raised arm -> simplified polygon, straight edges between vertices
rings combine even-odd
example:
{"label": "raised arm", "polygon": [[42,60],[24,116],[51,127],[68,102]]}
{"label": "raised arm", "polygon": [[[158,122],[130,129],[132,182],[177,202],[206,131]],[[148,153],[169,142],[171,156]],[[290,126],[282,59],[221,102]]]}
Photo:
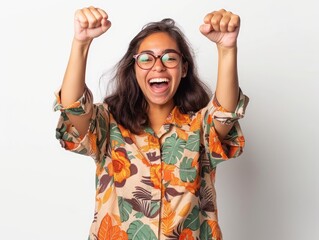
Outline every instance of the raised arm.
{"label": "raised arm", "polygon": [[[204,19],[204,23],[200,27],[200,32],[217,45],[218,53],[218,74],[215,94],[218,101],[223,108],[232,113],[236,108],[239,96],[239,89],[237,69],[237,41],[240,25],[240,20],[239,16],[223,9],[207,14]],[[233,125],[226,125],[214,120],[215,127],[221,141],[225,137]]]}
{"label": "raised arm", "polygon": [[[74,36],[72,44],[70,56],[64,77],[61,89],[61,102],[64,107],[68,107],[79,99],[83,95],[85,87],[85,77],[87,58],[90,45],[93,39],[101,35],[109,29],[112,23],[108,19],[108,15],[102,10],[98,8],[90,7],[77,10],[75,14],[74,23]],[[88,113],[88,114],[79,116],[68,114],[69,119],[82,136],[87,132],[92,112]]]}

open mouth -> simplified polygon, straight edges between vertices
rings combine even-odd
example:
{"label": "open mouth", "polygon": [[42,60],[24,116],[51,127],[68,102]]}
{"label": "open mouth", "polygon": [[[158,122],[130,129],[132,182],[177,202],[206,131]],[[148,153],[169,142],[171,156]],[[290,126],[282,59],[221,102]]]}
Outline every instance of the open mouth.
{"label": "open mouth", "polygon": [[167,88],[168,86],[169,80],[166,78],[154,78],[149,81],[149,83],[152,89],[163,89],[163,90]]}

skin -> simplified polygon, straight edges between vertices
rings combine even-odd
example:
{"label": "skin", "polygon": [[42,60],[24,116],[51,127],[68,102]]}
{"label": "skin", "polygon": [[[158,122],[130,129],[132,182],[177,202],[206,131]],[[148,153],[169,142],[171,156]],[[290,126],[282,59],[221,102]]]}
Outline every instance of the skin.
{"label": "skin", "polygon": [[[142,69],[135,64],[135,69],[137,81],[149,105],[149,110],[148,115],[150,119],[151,126],[156,133],[159,130],[168,115],[174,106],[173,98],[179,86],[182,77],[186,75],[187,71],[187,65],[182,63],[182,61],[174,68],[166,68],[159,59],[157,59],[152,69],[148,70]],[[165,50],[172,49],[179,52],[176,42],[166,33],[154,33],[147,37],[142,41],[138,51],[138,53],[148,51],[153,53],[156,55],[161,55]],[[149,81],[157,78],[164,78],[168,80],[168,85],[166,91],[157,91],[151,88]]]}
{"label": "skin", "polygon": [[[205,15],[204,22],[199,28],[200,32],[210,40],[216,44],[218,51],[219,58],[218,59],[218,72],[216,90],[216,96],[220,104],[227,110],[233,112],[237,105],[239,94],[239,89],[237,69],[237,42],[240,26],[240,20],[239,16],[223,9]],[[215,128],[221,141],[225,137],[233,125],[224,125],[214,120]]]}
{"label": "skin", "polygon": [[[203,20],[203,24],[199,28],[201,33],[217,46],[218,52],[218,72],[216,89],[215,93],[220,104],[228,111],[234,111],[238,101],[239,91],[237,69],[237,41],[240,25],[240,20],[239,16],[223,9],[206,14]],[[74,23],[74,35],[68,64],[66,70],[61,89],[61,97],[62,105],[66,107],[74,102],[82,96],[85,86],[85,76],[87,57],[92,40],[106,32],[111,26],[107,13],[101,9],[92,7],[77,10],[75,14]],[[136,69],[136,76],[139,84],[150,106],[149,114],[151,125],[155,131],[161,126],[173,106],[172,98],[183,75],[187,70],[187,66],[180,65],[175,69],[166,69],[158,59],[155,65],[151,70],[146,70]],[[163,50],[170,48],[177,49],[176,43],[165,34],[156,34],[151,35],[144,40],[140,47],[139,52],[145,49],[153,51],[156,55],[161,54]],[[163,76],[167,77],[171,80],[169,90],[164,96],[157,96],[148,93],[146,81],[151,77]],[[82,116],[76,116],[68,115],[71,121],[82,136],[87,132],[90,118],[92,113]],[[221,141],[227,134],[232,126],[230,125],[223,125],[214,120],[216,130]]]}

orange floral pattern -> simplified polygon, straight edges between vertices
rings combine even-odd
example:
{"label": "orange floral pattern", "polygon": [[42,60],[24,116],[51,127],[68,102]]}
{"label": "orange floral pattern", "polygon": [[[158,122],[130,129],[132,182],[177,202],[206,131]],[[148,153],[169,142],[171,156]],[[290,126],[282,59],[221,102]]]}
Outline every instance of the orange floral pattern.
{"label": "orange floral pattern", "polygon": [[112,156],[111,154],[112,160],[112,162],[108,164],[109,175],[112,176],[114,176],[114,181],[121,183],[123,181],[130,177],[130,161],[126,158],[125,153],[120,151],[116,151],[112,150]]}
{"label": "orange floral pattern", "polygon": [[191,230],[191,229],[186,228],[186,229],[183,230],[179,238],[179,240],[195,240],[193,236],[193,234]]}
{"label": "orange floral pattern", "polygon": [[161,166],[160,164],[153,164],[152,166],[151,164],[150,171],[150,177],[151,181],[153,184],[154,188],[160,189],[161,187],[162,180],[161,175],[162,171]]}
{"label": "orange floral pattern", "polygon": [[[84,95],[75,103],[68,108],[63,108],[57,93],[55,110],[61,110],[61,115],[56,131],[56,137],[64,148],[73,152],[88,155],[95,159],[96,167],[96,204],[94,217],[89,236],[89,240],[154,239],[181,239],[185,240],[206,239],[222,240],[222,236],[217,219],[216,197],[214,184],[217,164],[230,158],[237,157],[242,153],[245,141],[237,120],[243,116],[249,99],[241,93],[236,113],[228,113],[220,106],[214,97],[205,108],[196,113],[182,114],[176,106],[167,118],[157,136],[151,128],[146,128],[142,134],[136,136],[116,122],[105,104],[93,104],[91,92],[87,88]],[[88,133],[84,136],[79,136],[78,132],[71,123],[66,114],[84,114],[93,108],[93,115]],[[226,124],[233,123],[233,127],[222,143],[216,133],[213,119]]]}
{"label": "orange floral pattern", "polygon": [[98,239],[101,240],[127,240],[128,238],[128,236],[126,232],[120,229],[121,228],[117,225],[113,226],[112,223],[111,217],[107,214],[106,214],[101,223],[98,233]]}
{"label": "orange floral pattern", "polygon": [[219,225],[217,221],[213,221],[209,220],[207,222],[208,224],[211,228],[212,234],[213,232],[212,236],[214,240],[220,240],[222,239],[222,235]]}

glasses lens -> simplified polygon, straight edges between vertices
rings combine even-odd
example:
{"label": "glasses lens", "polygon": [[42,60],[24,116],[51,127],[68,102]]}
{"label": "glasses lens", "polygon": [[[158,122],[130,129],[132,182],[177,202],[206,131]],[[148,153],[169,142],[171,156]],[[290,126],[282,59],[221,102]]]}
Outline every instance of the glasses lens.
{"label": "glasses lens", "polygon": [[148,69],[153,67],[155,60],[155,58],[151,55],[147,53],[142,53],[144,54],[139,55],[137,59],[137,62],[140,67],[144,69]]}
{"label": "glasses lens", "polygon": [[181,58],[179,54],[174,52],[167,52],[169,53],[165,53],[161,58],[163,65],[167,67],[168,68],[172,68],[176,67],[179,63]]}
{"label": "glasses lens", "polygon": [[[148,53],[142,53],[139,55],[137,55],[137,63],[139,67],[146,70],[151,69],[154,65],[158,57],[156,57],[152,54]],[[168,68],[173,68],[177,66],[181,60],[181,55],[175,52],[167,52],[160,57],[163,65]]]}

